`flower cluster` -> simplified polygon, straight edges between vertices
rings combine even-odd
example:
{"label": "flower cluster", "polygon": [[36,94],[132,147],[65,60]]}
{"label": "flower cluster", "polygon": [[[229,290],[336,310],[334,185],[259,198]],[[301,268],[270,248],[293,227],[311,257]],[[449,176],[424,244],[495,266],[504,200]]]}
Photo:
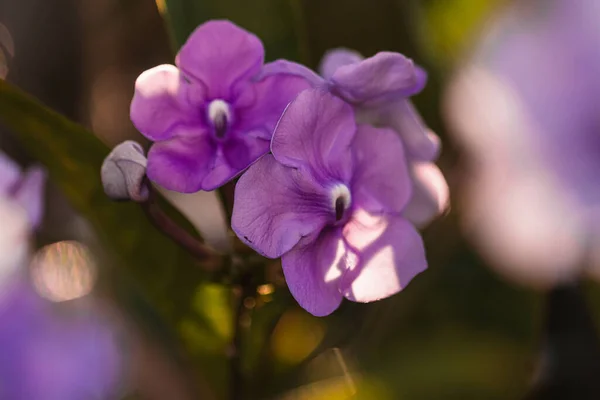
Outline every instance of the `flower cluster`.
{"label": "flower cluster", "polygon": [[241,240],[265,257],[282,259],[282,266],[290,290],[301,306],[314,315],[327,315],[336,309],[344,297],[353,301],[368,302],[387,297],[403,289],[414,276],[427,267],[422,239],[415,227],[424,225],[447,208],[448,186],[434,162],[439,152],[440,140],[425,125],[408,98],[424,88],[427,75],[409,59],[398,53],[383,52],[366,59],[352,51],[340,49],[328,53],[322,62],[321,77],[304,66],[284,60],[263,64],[264,51],[259,38],[227,21],[210,21],[198,27],[177,55],[176,66],[163,65],[145,72],[138,78],[131,108],[131,119],[143,135],[155,142],[148,152],[147,175],[151,181],[168,189],[183,192],[216,189],[241,174],[236,186],[231,227]]}

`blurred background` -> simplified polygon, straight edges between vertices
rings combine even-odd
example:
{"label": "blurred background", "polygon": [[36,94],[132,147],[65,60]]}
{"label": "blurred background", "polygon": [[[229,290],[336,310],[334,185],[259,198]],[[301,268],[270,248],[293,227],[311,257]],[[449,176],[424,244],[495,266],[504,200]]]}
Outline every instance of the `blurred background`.
{"label": "blurred background", "polygon": [[[133,211],[137,205],[111,203],[102,198],[98,172],[85,165],[88,148],[74,148],[53,162],[81,174],[81,180],[64,182],[70,175],[51,175],[46,192],[46,212],[35,242],[36,255],[26,277],[11,286],[5,308],[0,302],[0,365],[0,399],[60,399],[31,391],[23,397],[4,397],[15,373],[36,377],[22,382],[22,387],[62,385],[76,388],[67,399],[227,399],[233,329],[243,329],[242,363],[246,398],[251,399],[595,399],[600,398],[600,354],[595,327],[600,314],[600,252],[597,245],[600,185],[600,3],[596,0],[210,0],[196,1],[156,0],[0,0],[0,19],[14,40],[14,58],[9,55],[5,37],[2,44],[9,71],[7,80],[40,100],[47,106],[90,129],[110,148],[125,139],[144,140],[128,119],[136,76],[155,65],[173,62],[175,48],[197,24],[212,18],[227,18],[255,33],[265,42],[267,59],[289,58],[316,69],[325,50],[339,46],[355,49],[367,57],[384,50],[401,52],[429,71],[429,85],[413,99],[428,125],[442,138],[443,148],[438,163],[451,187],[452,208],[423,231],[430,267],[397,296],[369,305],[346,302],[331,316],[317,319],[296,306],[285,286],[277,262],[264,266],[255,281],[256,293],[243,293],[243,308],[236,312],[227,283],[205,272]],[[60,154],[62,142],[47,138],[24,146],[11,129],[1,128],[0,149],[25,166],[36,162],[32,154]],[[17,337],[29,357],[26,362],[9,352]],[[91,197],[72,201],[78,190]],[[37,323],[38,315],[53,315]]]}

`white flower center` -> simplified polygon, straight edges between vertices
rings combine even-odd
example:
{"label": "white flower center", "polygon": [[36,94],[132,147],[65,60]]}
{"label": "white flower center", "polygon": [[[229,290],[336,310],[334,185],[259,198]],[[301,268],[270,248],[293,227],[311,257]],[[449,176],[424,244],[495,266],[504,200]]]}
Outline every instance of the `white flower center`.
{"label": "white flower center", "polygon": [[219,99],[211,101],[208,107],[208,117],[212,124],[215,130],[215,136],[218,138],[223,138],[225,135],[230,124],[231,118],[231,112],[229,104],[223,100]]}
{"label": "white flower center", "polygon": [[351,195],[350,191],[346,185],[342,184],[336,184],[331,190],[331,194],[332,208],[335,213],[336,222],[342,220],[345,212],[349,207],[351,203]]}

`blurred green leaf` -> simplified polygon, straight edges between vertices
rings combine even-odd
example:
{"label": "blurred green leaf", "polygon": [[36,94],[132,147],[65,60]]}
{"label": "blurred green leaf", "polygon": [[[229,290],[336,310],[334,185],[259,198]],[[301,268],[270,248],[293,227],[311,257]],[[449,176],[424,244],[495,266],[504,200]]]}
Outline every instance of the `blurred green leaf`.
{"label": "blurred green leaf", "polygon": [[[151,305],[171,327],[177,327],[189,319],[195,319],[209,326],[208,336],[222,335],[222,326],[215,330],[211,324],[215,321],[198,319],[198,305],[194,305],[198,284],[204,277],[201,269],[190,255],[156,229],[149,221],[139,205],[132,203],[116,203],[108,199],[104,193],[100,178],[100,167],[109,150],[95,135],[81,126],[46,108],[36,100],[23,93],[0,79],[0,121],[13,131],[27,152],[46,166],[52,181],[58,185],[70,202],[94,227],[103,244],[111,251],[110,258],[127,269],[128,274]],[[222,354],[211,354],[211,358],[226,356]],[[212,307],[211,302],[204,302],[203,307]],[[179,336],[183,339],[188,339],[179,329]],[[200,360],[202,355],[195,351],[189,353],[196,354]],[[190,347],[189,340],[181,340]]]}
{"label": "blurred green leaf", "polygon": [[301,0],[257,0],[253,1],[241,0],[204,0],[200,1],[178,0],[165,0],[166,8],[164,15],[169,25],[176,47],[179,48],[187,39],[190,33],[199,25],[211,19],[228,19],[259,36],[264,42],[268,59],[283,58],[306,61],[306,44]]}
{"label": "blurred green leaf", "polygon": [[479,31],[489,25],[489,20],[499,8],[505,4],[508,0],[490,0],[486,1],[474,0],[426,0],[424,8],[424,14],[421,40],[423,49],[427,52],[428,56],[439,65],[446,67],[454,62],[476,41],[480,39]]}

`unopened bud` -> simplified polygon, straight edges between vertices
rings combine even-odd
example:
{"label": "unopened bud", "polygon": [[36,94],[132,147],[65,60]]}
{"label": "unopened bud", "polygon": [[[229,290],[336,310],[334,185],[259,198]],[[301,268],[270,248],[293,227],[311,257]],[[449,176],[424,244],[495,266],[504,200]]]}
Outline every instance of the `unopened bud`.
{"label": "unopened bud", "polygon": [[109,155],[105,159],[101,169],[101,177],[105,193],[113,200],[132,200],[138,202],[147,201],[149,194],[148,184],[145,178],[147,162],[143,149],[140,144],[133,141],[125,141],[115,147]]}

